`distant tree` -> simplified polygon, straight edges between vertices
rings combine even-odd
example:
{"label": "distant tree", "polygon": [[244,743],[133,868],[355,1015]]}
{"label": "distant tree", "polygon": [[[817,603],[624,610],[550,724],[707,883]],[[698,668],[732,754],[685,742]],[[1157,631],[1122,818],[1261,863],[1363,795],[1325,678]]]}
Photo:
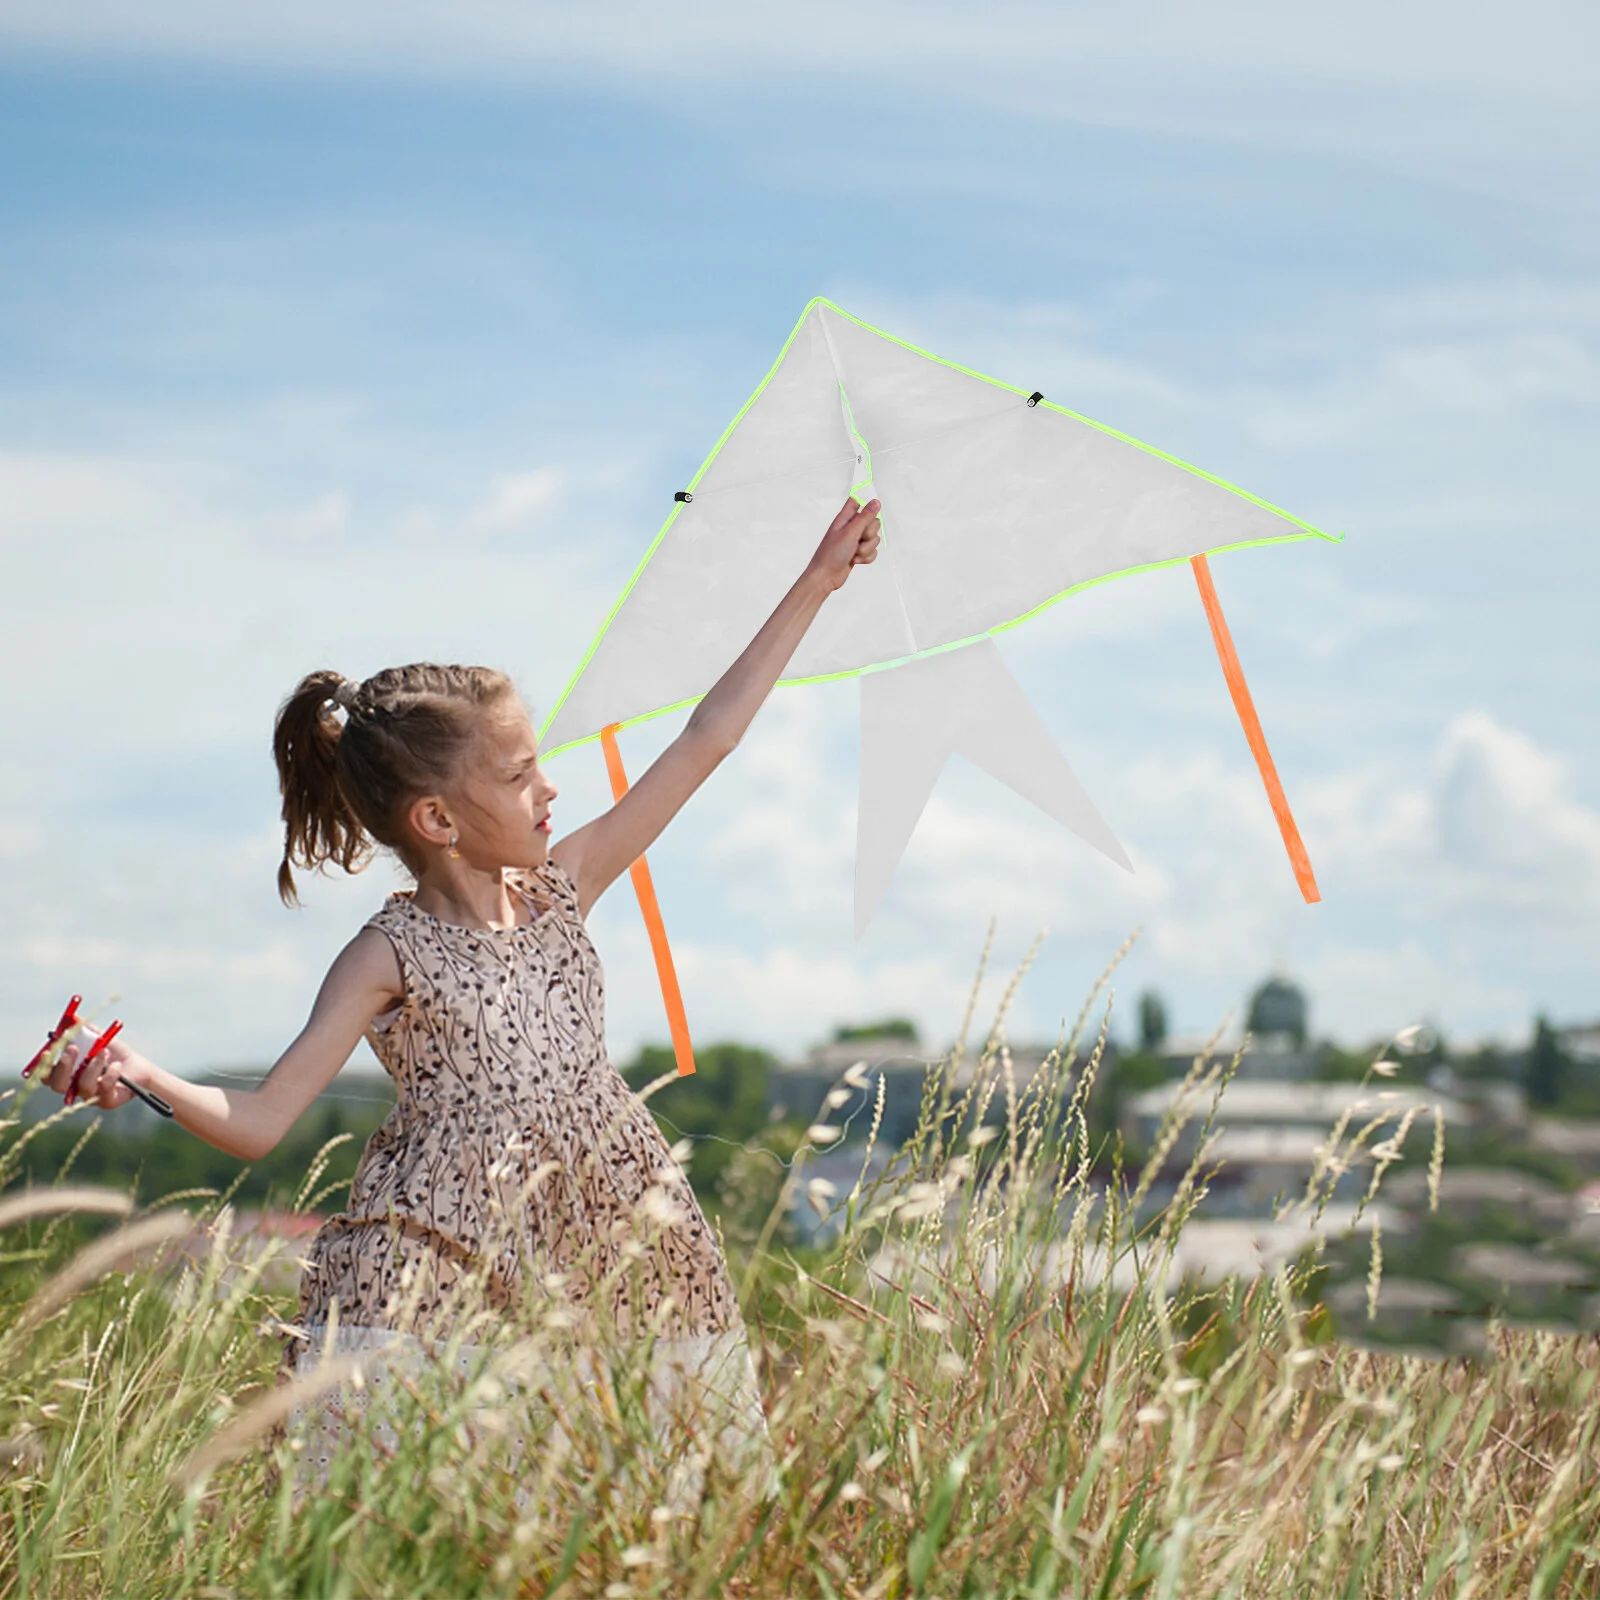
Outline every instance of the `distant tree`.
{"label": "distant tree", "polygon": [[834,1029],[833,1040],[840,1043],[884,1039],[893,1039],[916,1043],[920,1036],[913,1020],[901,1017],[892,1017],[880,1021],[860,1024],[840,1025]]}
{"label": "distant tree", "polygon": [[1110,1068],[1109,1079],[1113,1097],[1119,1104],[1123,1098],[1161,1085],[1169,1081],[1170,1075],[1166,1066],[1158,1057],[1143,1051],[1116,1056]]}
{"label": "distant tree", "polygon": [[1315,1075],[1318,1080],[1328,1082],[1359,1082],[1369,1075],[1377,1052],[1371,1049],[1353,1051],[1343,1049],[1329,1042],[1322,1045],[1317,1056]]}
{"label": "distant tree", "polygon": [[369,1099],[324,1100],[311,1107],[268,1155],[250,1164],[224,1153],[171,1122],[130,1124],[125,1111],[87,1112],[39,1130],[26,1147],[15,1181],[39,1186],[56,1182],[63,1166],[93,1122],[100,1126],[77,1153],[71,1169],[73,1179],[130,1191],[146,1204],[179,1190],[235,1188],[235,1203],[246,1209],[287,1206],[295,1199],[321,1146],[343,1133],[351,1137],[331,1154],[319,1186],[318,1211],[336,1211],[345,1199],[341,1187],[351,1179],[363,1145],[385,1116],[391,1098],[376,1089]]}
{"label": "distant tree", "polygon": [[1089,1109],[1090,1146],[1098,1146],[1103,1139],[1115,1139],[1125,1103],[1143,1091],[1157,1087],[1170,1080],[1166,1064],[1158,1055],[1142,1052],[1123,1053],[1112,1050],[1103,1062]]}
{"label": "distant tree", "polygon": [[1509,1080],[1516,1076],[1504,1052],[1492,1043],[1486,1042],[1456,1058],[1450,1063],[1459,1075],[1465,1080],[1488,1082]]}
{"label": "distant tree", "polygon": [[1570,1059],[1558,1036],[1542,1015],[1536,1018],[1533,1040],[1529,1050],[1525,1074],[1525,1086],[1529,1104],[1552,1109],[1562,1101],[1570,1074]]}
{"label": "distant tree", "polygon": [[[653,1095],[648,1103],[669,1144],[687,1136],[695,1146],[686,1170],[698,1194],[709,1195],[741,1144],[766,1127],[769,1077],[778,1062],[767,1050],[726,1041],[695,1049],[695,1074],[674,1079]],[[623,1070],[623,1076],[635,1090],[675,1070],[674,1052],[666,1046],[645,1046]]]}
{"label": "distant tree", "polygon": [[[1409,1052],[1409,1061],[1413,1064],[1417,1078],[1425,1081],[1434,1070],[1442,1068],[1459,1070],[1456,1056],[1442,1031],[1436,1027],[1427,1027]],[[1502,1075],[1503,1069],[1494,1076]]]}
{"label": "distant tree", "polygon": [[1587,1118],[1600,1117],[1600,1059],[1590,1052],[1578,1053],[1563,1045],[1567,1073],[1562,1107],[1568,1114]]}
{"label": "distant tree", "polygon": [[1138,1003],[1138,1014],[1141,1051],[1148,1054],[1158,1051],[1167,1038],[1168,1030],[1167,1012],[1161,996],[1153,990],[1147,990],[1140,995]]}

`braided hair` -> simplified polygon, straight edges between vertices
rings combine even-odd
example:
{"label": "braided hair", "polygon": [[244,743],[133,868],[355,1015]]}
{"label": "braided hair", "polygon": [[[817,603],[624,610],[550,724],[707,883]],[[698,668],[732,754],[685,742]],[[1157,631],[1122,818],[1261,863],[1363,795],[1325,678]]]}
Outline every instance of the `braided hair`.
{"label": "braided hair", "polygon": [[350,874],[362,870],[378,846],[390,848],[416,873],[421,867],[405,824],[405,811],[419,796],[444,789],[455,780],[488,715],[516,696],[509,677],[488,667],[419,663],[385,670],[359,683],[328,669],[307,674],[280,707],[275,724],[273,747],[282,798],[285,846],[276,881],[284,904],[298,904],[293,868],[318,869],[333,861]]}

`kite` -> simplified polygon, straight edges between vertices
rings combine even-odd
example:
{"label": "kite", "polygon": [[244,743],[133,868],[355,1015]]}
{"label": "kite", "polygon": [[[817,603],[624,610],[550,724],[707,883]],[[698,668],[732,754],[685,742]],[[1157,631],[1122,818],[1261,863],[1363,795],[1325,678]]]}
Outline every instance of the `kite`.
{"label": "kite", "polygon": [[[855,887],[855,934],[863,935],[948,757],[957,750],[1131,872],[1127,856],[1008,671],[992,637],[1092,583],[1181,562],[1191,563],[1227,683],[1306,901],[1320,894],[1269,752],[1212,584],[1207,555],[1246,546],[1331,536],[1233,485],[1032,392],[960,367],[895,338],[818,297],[808,304],[773,366],[675,503],[546,722],[540,739],[549,754],[600,738],[615,796],[627,791],[617,731],[700,700],[748,643],[803,568],[845,494],[881,500],[880,555],[831,598],[792,658],[784,684],[860,677],[862,745]],[[692,1049],[647,864],[641,858],[632,871],[662,981],[680,1073],[693,1070]]]}

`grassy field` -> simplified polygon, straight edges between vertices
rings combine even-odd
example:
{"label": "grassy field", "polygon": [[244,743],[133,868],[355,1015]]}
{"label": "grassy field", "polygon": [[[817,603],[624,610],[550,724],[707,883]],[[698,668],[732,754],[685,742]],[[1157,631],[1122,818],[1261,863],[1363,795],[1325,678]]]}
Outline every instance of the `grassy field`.
{"label": "grassy field", "polygon": [[[1143,1203],[1152,1171],[1096,1183],[1083,1110],[1098,1052],[1069,1039],[1045,1080],[1019,1089],[998,1027],[971,1086],[930,1071],[920,1128],[885,1176],[855,1195],[810,1188],[803,1155],[782,1176],[756,1150],[737,1157],[724,1177],[730,1255],[742,1280],[778,1464],[777,1481],[717,1456],[693,1414],[653,1429],[645,1412],[641,1350],[619,1351],[595,1388],[578,1381],[569,1328],[547,1309],[511,1325],[464,1324],[459,1340],[477,1355],[394,1381],[362,1412],[322,1485],[296,1492],[303,1438],[273,1377],[286,1301],[268,1291],[273,1265],[235,1236],[232,1210],[216,1196],[173,1197],[136,1211],[112,1189],[36,1188],[0,1198],[0,1600],[18,1596],[909,1596],[1152,1597],[1573,1596],[1600,1593],[1599,1354],[1592,1339],[1492,1329],[1488,1359],[1443,1361],[1365,1350],[1334,1340],[1314,1256],[1262,1278],[1207,1288],[1171,1280],[1171,1247],[1208,1181],[1197,1168],[1158,1216]],[[847,1219],[826,1253],[799,1259],[784,1247],[783,1214],[797,1194]],[[1229,1064],[1197,1064],[1187,1113],[1204,1119]],[[14,1123],[0,1149],[0,1181],[23,1160]],[[1382,1129],[1347,1136],[1331,1171]],[[811,1145],[833,1140],[824,1106]],[[1323,1174],[1300,1203],[1315,1211]]]}

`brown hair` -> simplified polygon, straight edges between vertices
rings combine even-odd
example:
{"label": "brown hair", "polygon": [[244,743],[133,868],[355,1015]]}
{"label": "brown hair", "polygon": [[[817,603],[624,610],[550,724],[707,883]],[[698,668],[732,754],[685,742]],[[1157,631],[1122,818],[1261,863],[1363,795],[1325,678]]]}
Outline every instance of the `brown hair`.
{"label": "brown hair", "polygon": [[317,869],[336,861],[347,873],[362,870],[378,844],[392,849],[415,871],[419,866],[403,820],[408,805],[420,796],[443,789],[456,778],[488,712],[516,693],[508,677],[491,668],[423,663],[385,670],[358,684],[329,669],[307,674],[279,709],[272,743],[282,793],[285,848],[277,885],[286,905],[298,903],[292,868]]}

